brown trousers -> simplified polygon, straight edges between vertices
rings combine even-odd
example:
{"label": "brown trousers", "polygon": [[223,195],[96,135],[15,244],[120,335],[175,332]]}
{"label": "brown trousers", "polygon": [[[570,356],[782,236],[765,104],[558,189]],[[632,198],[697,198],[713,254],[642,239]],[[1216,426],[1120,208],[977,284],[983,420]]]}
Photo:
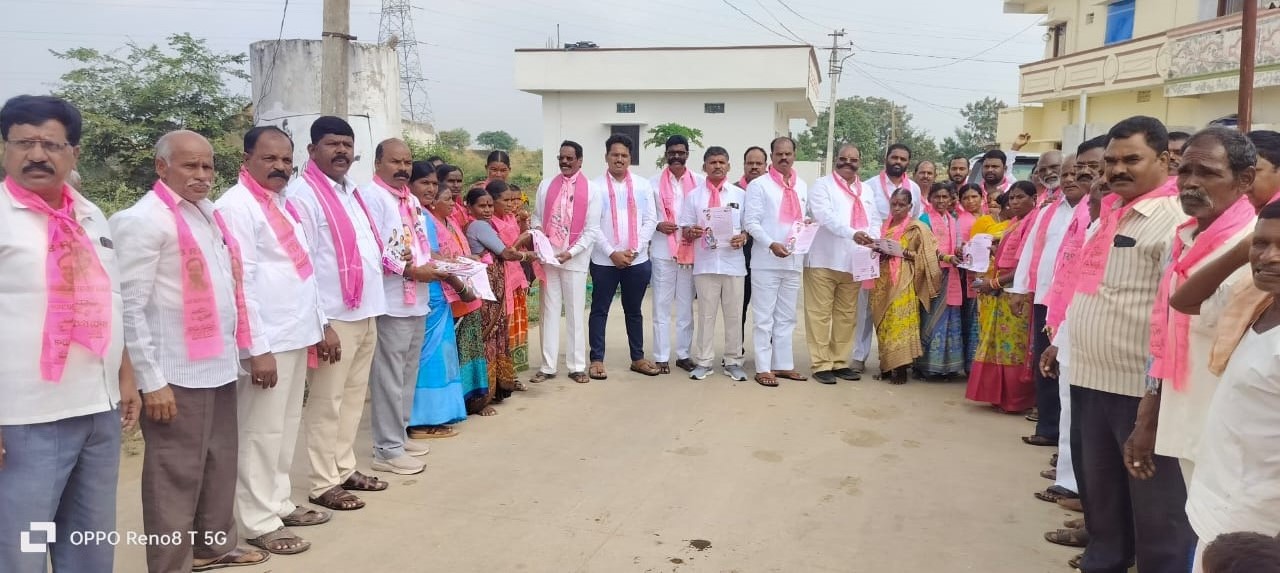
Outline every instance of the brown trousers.
{"label": "brown trousers", "polygon": [[191,571],[193,559],[212,559],[221,557],[235,548],[238,540],[234,515],[238,446],[236,384],[231,382],[217,388],[193,389],[170,385],[177,407],[177,416],[169,423],[153,422],[143,415],[141,422],[145,445],[142,485],[143,519],[148,541],[146,552],[149,573],[178,573]]}

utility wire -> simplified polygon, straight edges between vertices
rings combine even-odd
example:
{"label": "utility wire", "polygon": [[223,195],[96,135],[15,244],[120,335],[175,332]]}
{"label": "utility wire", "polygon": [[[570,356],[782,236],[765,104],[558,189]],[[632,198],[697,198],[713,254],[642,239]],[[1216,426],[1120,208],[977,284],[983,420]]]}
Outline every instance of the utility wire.
{"label": "utility wire", "polygon": [[790,38],[779,32],[767,26],[754,18],[739,8],[728,0],[722,0],[722,2],[743,16],[767,31],[789,42],[796,41],[792,38]]}

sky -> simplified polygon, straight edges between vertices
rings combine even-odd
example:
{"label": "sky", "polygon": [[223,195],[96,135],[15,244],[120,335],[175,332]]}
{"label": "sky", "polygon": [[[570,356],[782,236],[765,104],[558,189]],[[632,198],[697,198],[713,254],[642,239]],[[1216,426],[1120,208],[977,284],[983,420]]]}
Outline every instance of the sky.
{"label": "sky", "polygon": [[[964,123],[959,111],[965,103],[991,95],[1016,105],[1020,64],[1042,59],[1044,30],[1037,15],[1003,14],[1001,0],[704,0],[413,0],[412,14],[424,70],[432,119],[437,131],[462,127],[472,134],[503,129],[530,146],[541,141],[540,97],[514,89],[513,49],[554,45],[558,25],[562,42],[592,41],[603,47],[692,46],[802,43],[829,47],[831,29],[842,28],[854,50],[839,84],[839,97],[870,96],[889,98],[907,106],[916,125],[940,140]],[[49,93],[70,66],[49,52],[79,47],[113,51],[132,41],[142,44],[162,43],[168,34],[186,32],[205,40],[219,52],[247,52],[250,42],[278,38],[320,38],[322,0],[0,0],[0,100],[23,93]],[[351,0],[351,32],[361,41],[378,41],[381,0]],[[824,81],[821,98],[829,94],[826,73],[827,50],[818,50]],[[247,83],[233,86],[248,95]]]}

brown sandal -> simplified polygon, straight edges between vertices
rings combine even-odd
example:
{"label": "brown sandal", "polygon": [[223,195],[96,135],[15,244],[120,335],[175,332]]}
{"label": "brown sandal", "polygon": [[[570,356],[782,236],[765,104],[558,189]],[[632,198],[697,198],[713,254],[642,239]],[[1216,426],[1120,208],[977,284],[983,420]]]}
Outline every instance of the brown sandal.
{"label": "brown sandal", "polygon": [[1081,529],[1085,528],[1085,520],[1082,516],[1081,518],[1076,518],[1064,521],[1064,527],[1071,529]]}
{"label": "brown sandal", "polygon": [[641,360],[633,361],[630,367],[631,371],[648,376],[658,376],[661,372],[658,366],[647,360]]}
{"label": "brown sandal", "polygon": [[670,367],[668,362],[656,362],[655,364],[658,369],[659,374],[670,374]]}
{"label": "brown sandal", "polygon": [[335,486],[318,497],[313,496],[309,498],[309,502],[336,511],[348,511],[357,510],[365,507],[365,502],[347,491],[340,486]]}
{"label": "brown sandal", "polygon": [[386,490],[390,484],[375,477],[367,476],[356,471],[340,486],[345,490],[375,492]]}
{"label": "brown sandal", "polygon": [[1089,536],[1086,530],[1082,529],[1059,529],[1044,534],[1044,539],[1052,543],[1065,546],[1082,548],[1088,546]]}
{"label": "brown sandal", "polygon": [[1036,498],[1049,503],[1056,503],[1060,500],[1067,499],[1074,499],[1079,498],[1077,494],[1059,486],[1054,485],[1049,487],[1042,491],[1035,492],[1034,495]]}
{"label": "brown sandal", "polygon": [[410,428],[407,432],[407,436],[411,439],[415,440],[451,438],[459,434],[456,430],[448,426],[442,425],[436,426],[422,426]]}
{"label": "brown sandal", "polygon": [[569,379],[577,383],[588,383],[590,380],[586,373],[580,372],[575,372],[568,375]]}
{"label": "brown sandal", "polygon": [[319,511],[310,508],[298,507],[292,513],[281,519],[284,525],[290,527],[298,527],[320,525],[329,522],[332,517],[332,513]]}
{"label": "brown sandal", "polygon": [[[232,567],[250,566],[258,565],[267,561],[271,556],[270,551],[254,550],[248,551],[239,547],[237,547],[226,554],[205,564],[197,565],[193,565],[192,572],[200,572]],[[261,555],[261,559],[245,560],[241,559],[255,554]]]}
{"label": "brown sandal", "polygon": [[809,378],[794,371],[775,371],[773,373],[776,377],[795,381],[805,381]]}
{"label": "brown sandal", "polygon": [[763,372],[755,374],[754,378],[755,381],[762,386],[769,387],[778,387],[779,385],[778,381],[774,374],[770,372]]}
{"label": "brown sandal", "polygon": [[531,383],[538,384],[556,377],[556,374],[549,374],[539,371],[528,381]]}
{"label": "brown sandal", "polygon": [[284,526],[274,531],[255,538],[247,539],[249,544],[273,554],[290,555],[301,553],[311,548],[311,543],[294,534]]}
{"label": "brown sandal", "polygon": [[589,369],[589,378],[596,380],[604,380],[608,378],[603,362],[591,362]]}

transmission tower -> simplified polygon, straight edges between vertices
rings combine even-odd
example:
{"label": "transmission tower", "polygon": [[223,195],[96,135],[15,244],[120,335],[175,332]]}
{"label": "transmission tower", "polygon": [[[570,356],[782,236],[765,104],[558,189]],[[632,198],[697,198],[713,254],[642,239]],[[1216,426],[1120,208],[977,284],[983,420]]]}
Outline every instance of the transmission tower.
{"label": "transmission tower", "polygon": [[432,113],[419,53],[419,43],[416,39],[411,11],[414,9],[410,0],[383,0],[381,12],[379,42],[394,48],[397,52],[400,71],[402,118],[417,123],[425,123],[431,120]]}

